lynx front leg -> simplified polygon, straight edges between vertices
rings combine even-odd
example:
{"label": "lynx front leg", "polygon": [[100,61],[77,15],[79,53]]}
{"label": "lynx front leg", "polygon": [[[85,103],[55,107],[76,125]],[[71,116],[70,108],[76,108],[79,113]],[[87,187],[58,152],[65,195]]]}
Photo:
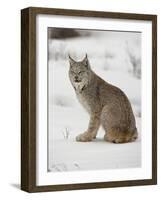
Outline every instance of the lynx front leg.
{"label": "lynx front leg", "polygon": [[76,141],[85,142],[86,142],[90,141],[96,137],[98,129],[99,129],[100,123],[100,114],[96,113],[95,113],[91,115],[90,118],[89,125],[87,131],[85,131],[85,132],[81,134],[76,137]]}

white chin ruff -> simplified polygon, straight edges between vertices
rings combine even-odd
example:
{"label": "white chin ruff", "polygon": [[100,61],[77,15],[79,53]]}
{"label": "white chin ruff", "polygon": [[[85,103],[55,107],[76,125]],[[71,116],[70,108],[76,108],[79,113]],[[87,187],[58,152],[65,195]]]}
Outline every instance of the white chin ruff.
{"label": "white chin ruff", "polygon": [[80,82],[74,82],[74,86],[77,91],[81,91],[84,86],[84,83]]}

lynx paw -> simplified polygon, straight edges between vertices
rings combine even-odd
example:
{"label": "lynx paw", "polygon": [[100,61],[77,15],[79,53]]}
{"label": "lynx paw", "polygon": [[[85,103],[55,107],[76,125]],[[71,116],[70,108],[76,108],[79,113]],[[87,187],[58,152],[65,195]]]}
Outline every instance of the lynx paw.
{"label": "lynx paw", "polygon": [[86,132],[82,134],[80,134],[76,137],[76,141],[81,142],[87,142],[92,141],[93,137],[87,132]]}

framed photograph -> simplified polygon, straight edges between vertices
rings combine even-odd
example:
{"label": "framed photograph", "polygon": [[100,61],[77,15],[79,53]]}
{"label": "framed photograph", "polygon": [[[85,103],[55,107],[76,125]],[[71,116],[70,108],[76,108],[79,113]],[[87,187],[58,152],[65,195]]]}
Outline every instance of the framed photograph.
{"label": "framed photograph", "polygon": [[21,189],[30,192],[38,192],[82,189],[115,187],[145,185],[152,185],[157,184],[157,16],[148,14],[119,13],[45,8],[32,7],[21,10],[21,115]]}

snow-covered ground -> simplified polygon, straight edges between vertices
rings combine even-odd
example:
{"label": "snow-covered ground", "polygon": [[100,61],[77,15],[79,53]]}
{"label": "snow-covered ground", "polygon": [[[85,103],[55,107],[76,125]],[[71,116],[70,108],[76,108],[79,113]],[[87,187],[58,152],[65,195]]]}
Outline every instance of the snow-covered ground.
{"label": "snow-covered ground", "polygon": [[[48,112],[49,126],[48,145],[49,143],[48,167],[49,171],[61,171],[82,170],[107,169],[128,168],[141,167],[141,84],[140,75],[136,74],[134,68],[135,63],[139,74],[140,72],[139,61],[141,57],[140,53],[141,47],[141,33],[136,33],[114,32],[110,31],[108,32],[94,33],[88,37],[81,37],[63,40],[49,40],[49,63],[48,67],[49,81],[49,108]],[[75,140],[76,135],[83,132],[87,129],[89,117],[86,112],[77,101],[75,94],[68,77],[69,64],[67,58],[68,52],[77,60],[81,60],[87,52],[92,69],[100,76],[107,81],[121,88],[127,95],[132,105],[136,120],[139,133],[139,137],[134,143],[120,144],[115,144],[107,142],[103,140],[104,132],[102,128],[100,128],[96,139],[91,142],[82,143]],[[130,61],[132,56],[134,62]]]}

